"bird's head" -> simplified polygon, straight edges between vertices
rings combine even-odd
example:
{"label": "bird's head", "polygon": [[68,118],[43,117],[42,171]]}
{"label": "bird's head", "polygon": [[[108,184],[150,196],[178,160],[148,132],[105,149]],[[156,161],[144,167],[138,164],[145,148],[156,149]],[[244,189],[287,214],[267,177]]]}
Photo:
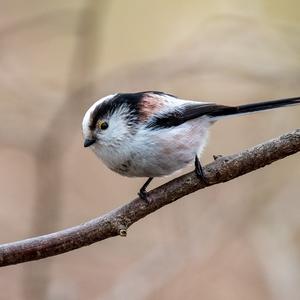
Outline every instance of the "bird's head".
{"label": "bird's head", "polygon": [[82,127],[84,142],[84,147],[91,147],[93,149],[108,146],[120,146],[130,138],[135,132],[137,124],[139,110],[138,109],[140,100],[139,97],[130,96],[134,94],[113,94],[115,95],[110,95],[103,98],[94,103],[86,112],[82,123]]}

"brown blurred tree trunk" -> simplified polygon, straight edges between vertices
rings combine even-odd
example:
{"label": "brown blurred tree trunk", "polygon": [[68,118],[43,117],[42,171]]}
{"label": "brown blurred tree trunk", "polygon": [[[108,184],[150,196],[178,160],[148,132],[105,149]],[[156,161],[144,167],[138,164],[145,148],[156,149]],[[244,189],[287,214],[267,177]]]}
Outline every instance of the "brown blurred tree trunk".
{"label": "brown blurred tree trunk", "polygon": [[[53,231],[59,225],[62,199],[62,173],[63,156],[73,139],[73,134],[80,125],[84,104],[90,97],[93,91],[92,83],[94,72],[94,68],[97,64],[97,60],[99,56],[99,32],[105,16],[107,1],[102,1],[90,0],[80,14],[76,31],[77,39],[77,43],[74,48],[74,52],[68,80],[66,100],[62,105],[39,144],[36,151],[36,161],[37,169],[36,173],[37,183],[37,189],[36,204],[34,210],[32,235],[36,235],[42,233]],[[50,280],[50,262],[45,262],[41,264],[29,264],[25,266],[24,273],[24,284],[25,294],[27,299],[48,299],[47,294],[47,290]]]}

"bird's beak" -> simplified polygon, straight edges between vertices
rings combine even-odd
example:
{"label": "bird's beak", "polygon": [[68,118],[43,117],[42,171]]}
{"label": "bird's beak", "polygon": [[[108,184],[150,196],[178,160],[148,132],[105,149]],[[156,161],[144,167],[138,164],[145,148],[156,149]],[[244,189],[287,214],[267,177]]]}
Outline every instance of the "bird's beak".
{"label": "bird's beak", "polygon": [[85,139],[84,142],[84,147],[88,147],[92,145],[96,142],[96,139]]}

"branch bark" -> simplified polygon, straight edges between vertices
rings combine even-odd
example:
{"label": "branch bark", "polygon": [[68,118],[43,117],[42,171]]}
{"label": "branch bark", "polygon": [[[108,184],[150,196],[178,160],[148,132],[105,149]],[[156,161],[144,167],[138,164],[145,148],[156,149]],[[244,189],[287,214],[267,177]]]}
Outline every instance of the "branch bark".
{"label": "branch bark", "polygon": [[[138,198],[104,215],[77,226],[53,233],[16,242],[0,245],[0,266],[5,266],[44,258],[64,253],[117,235],[126,236],[127,230],[131,225],[146,216],[164,206],[171,203],[184,196],[208,186],[198,180],[193,171],[175,179],[149,192],[149,205]],[[218,158],[213,162],[204,167],[205,175],[210,182],[209,186],[231,180],[235,178],[263,167],[275,161],[296,153],[300,151],[300,128],[294,131],[246,150],[234,155]]]}

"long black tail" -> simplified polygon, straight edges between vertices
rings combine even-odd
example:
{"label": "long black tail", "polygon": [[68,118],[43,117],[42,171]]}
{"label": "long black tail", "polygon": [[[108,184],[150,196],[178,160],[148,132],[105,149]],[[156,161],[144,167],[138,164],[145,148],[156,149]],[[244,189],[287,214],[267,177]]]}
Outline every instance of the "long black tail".
{"label": "long black tail", "polygon": [[291,106],[300,104],[300,97],[293,97],[295,98],[291,98],[276,100],[262,102],[254,103],[243,105],[232,107],[226,106],[220,107],[220,106],[215,110],[208,114],[214,119],[217,119],[233,115],[240,115],[247,114],[260,111],[269,110],[281,107]]}
{"label": "long black tail", "polygon": [[204,116],[211,117],[212,121],[216,121],[219,119],[231,116],[235,116],[247,114],[256,112],[261,111],[273,109],[281,107],[290,106],[300,104],[300,97],[295,97],[293,98],[284,99],[278,100],[268,101],[237,106],[225,106],[207,102],[203,103],[198,103],[196,102],[185,104],[178,108],[162,114],[154,116],[147,124],[146,127],[153,130],[156,129],[166,128],[180,125],[187,121],[198,118]]}

